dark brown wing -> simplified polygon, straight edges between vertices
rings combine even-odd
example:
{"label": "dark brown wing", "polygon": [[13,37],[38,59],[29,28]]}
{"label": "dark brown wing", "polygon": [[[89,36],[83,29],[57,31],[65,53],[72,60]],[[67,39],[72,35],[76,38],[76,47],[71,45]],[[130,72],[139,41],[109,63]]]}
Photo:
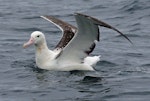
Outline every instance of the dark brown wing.
{"label": "dark brown wing", "polygon": [[62,38],[61,39],[57,45],[56,45],[55,49],[64,48],[74,36],[77,31],[77,28],[76,27],[65,22],[61,20],[51,16],[40,16],[43,18],[47,20],[58,27],[60,30],[61,28],[61,30],[63,34]]}

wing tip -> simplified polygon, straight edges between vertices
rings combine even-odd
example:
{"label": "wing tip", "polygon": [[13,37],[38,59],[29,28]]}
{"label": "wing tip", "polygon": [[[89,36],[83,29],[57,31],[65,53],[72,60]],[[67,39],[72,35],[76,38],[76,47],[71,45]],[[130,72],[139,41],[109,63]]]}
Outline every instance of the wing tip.
{"label": "wing tip", "polygon": [[42,15],[39,17],[44,18],[44,16]]}
{"label": "wing tip", "polygon": [[90,16],[77,12],[75,12],[74,15],[77,16],[89,17],[90,17]]}
{"label": "wing tip", "polygon": [[46,18],[47,15],[42,15],[39,17],[43,18]]}
{"label": "wing tip", "polygon": [[46,20],[49,20],[46,15],[43,15],[41,16],[40,17]]}
{"label": "wing tip", "polygon": [[46,20],[50,21],[50,19],[56,19],[52,16],[48,15],[44,15],[40,16],[40,17]]}
{"label": "wing tip", "polygon": [[[119,33],[132,44],[134,43],[125,35],[117,29],[106,23],[102,21],[91,16],[86,15],[81,13],[75,12],[74,15],[78,16],[82,16],[87,18],[93,21],[93,23],[94,23],[100,26],[108,28],[114,30]],[[99,42],[99,39],[98,40]]]}

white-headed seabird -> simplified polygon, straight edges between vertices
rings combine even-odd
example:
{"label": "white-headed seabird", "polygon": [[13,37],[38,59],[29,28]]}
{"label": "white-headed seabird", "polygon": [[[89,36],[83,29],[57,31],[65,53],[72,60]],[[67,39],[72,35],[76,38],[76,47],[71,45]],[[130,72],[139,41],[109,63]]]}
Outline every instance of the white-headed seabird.
{"label": "white-headed seabird", "polygon": [[85,70],[94,71],[94,68],[93,68],[100,59],[100,56],[89,56],[89,55],[94,49],[96,45],[96,41],[97,43],[99,40],[100,33],[99,30],[99,26],[105,27],[116,31],[124,37],[130,42],[132,43],[127,36],[126,36],[118,30],[110,25],[104,22],[90,16],[79,13],[75,13],[74,15],[77,23],[77,27],[76,27],[65,22],[54,17],[50,16],[40,16],[43,18],[47,20],[55,25],[62,31],[63,35],[61,39],[57,45],[56,46],[54,50],[49,50],[49,47],[48,49],[45,36],[42,32],[38,31],[34,31],[31,35],[31,37],[28,42],[23,45],[24,49],[25,48],[33,44],[35,45],[35,46],[36,54],[35,52],[36,58],[36,64],[39,68],[49,70],[65,71],[80,70]]}

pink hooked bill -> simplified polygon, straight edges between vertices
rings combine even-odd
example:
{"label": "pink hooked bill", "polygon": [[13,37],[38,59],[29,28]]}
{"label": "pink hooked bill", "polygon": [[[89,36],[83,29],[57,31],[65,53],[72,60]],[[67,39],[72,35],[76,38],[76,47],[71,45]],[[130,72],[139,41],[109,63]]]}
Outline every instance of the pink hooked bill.
{"label": "pink hooked bill", "polygon": [[31,37],[28,42],[24,43],[23,48],[26,48],[33,44],[34,44],[34,39]]}

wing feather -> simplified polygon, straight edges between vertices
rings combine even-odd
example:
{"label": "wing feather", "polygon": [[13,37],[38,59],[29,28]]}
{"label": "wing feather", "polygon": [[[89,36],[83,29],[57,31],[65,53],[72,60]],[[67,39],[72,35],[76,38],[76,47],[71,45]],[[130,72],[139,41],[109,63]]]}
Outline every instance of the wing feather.
{"label": "wing feather", "polygon": [[130,42],[132,44],[133,44],[131,40],[125,35],[117,29],[110,25],[102,21],[97,19],[90,16],[79,13],[76,14],[87,17],[90,19],[96,24],[100,26],[108,28],[113,30],[117,32]]}
{"label": "wing feather", "polygon": [[63,35],[61,39],[56,46],[55,49],[64,48],[74,36],[77,31],[77,28],[74,26],[63,21],[52,16],[40,16],[43,18],[47,20],[58,27],[62,32]]}
{"label": "wing feather", "polygon": [[82,63],[84,58],[91,53],[94,49],[96,44],[95,42],[99,41],[99,35],[100,37],[99,28],[98,26],[102,26],[116,31],[123,36],[130,42],[132,43],[127,36],[126,36],[118,30],[115,28],[104,22],[92,17],[78,13],[76,13],[75,16],[78,28],[78,30],[74,37],[71,40],[63,50],[59,56],[58,58],[57,58],[60,63],[62,62],[63,63]]}
{"label": "wing feather", "polygon": [[67,46],[63,49],[62,53],[58,58],[58,60],[64,63],[64,62],[71,63],[69,62],[79,63],[83,62],[83,59],[94,50],[95,46],[95,41],[99,41],[99,30],[98,25],[94,24],[93,21],[86,17],[78,14],[75,14],[76,22],[77,22],[78,30],[74,37]]}

